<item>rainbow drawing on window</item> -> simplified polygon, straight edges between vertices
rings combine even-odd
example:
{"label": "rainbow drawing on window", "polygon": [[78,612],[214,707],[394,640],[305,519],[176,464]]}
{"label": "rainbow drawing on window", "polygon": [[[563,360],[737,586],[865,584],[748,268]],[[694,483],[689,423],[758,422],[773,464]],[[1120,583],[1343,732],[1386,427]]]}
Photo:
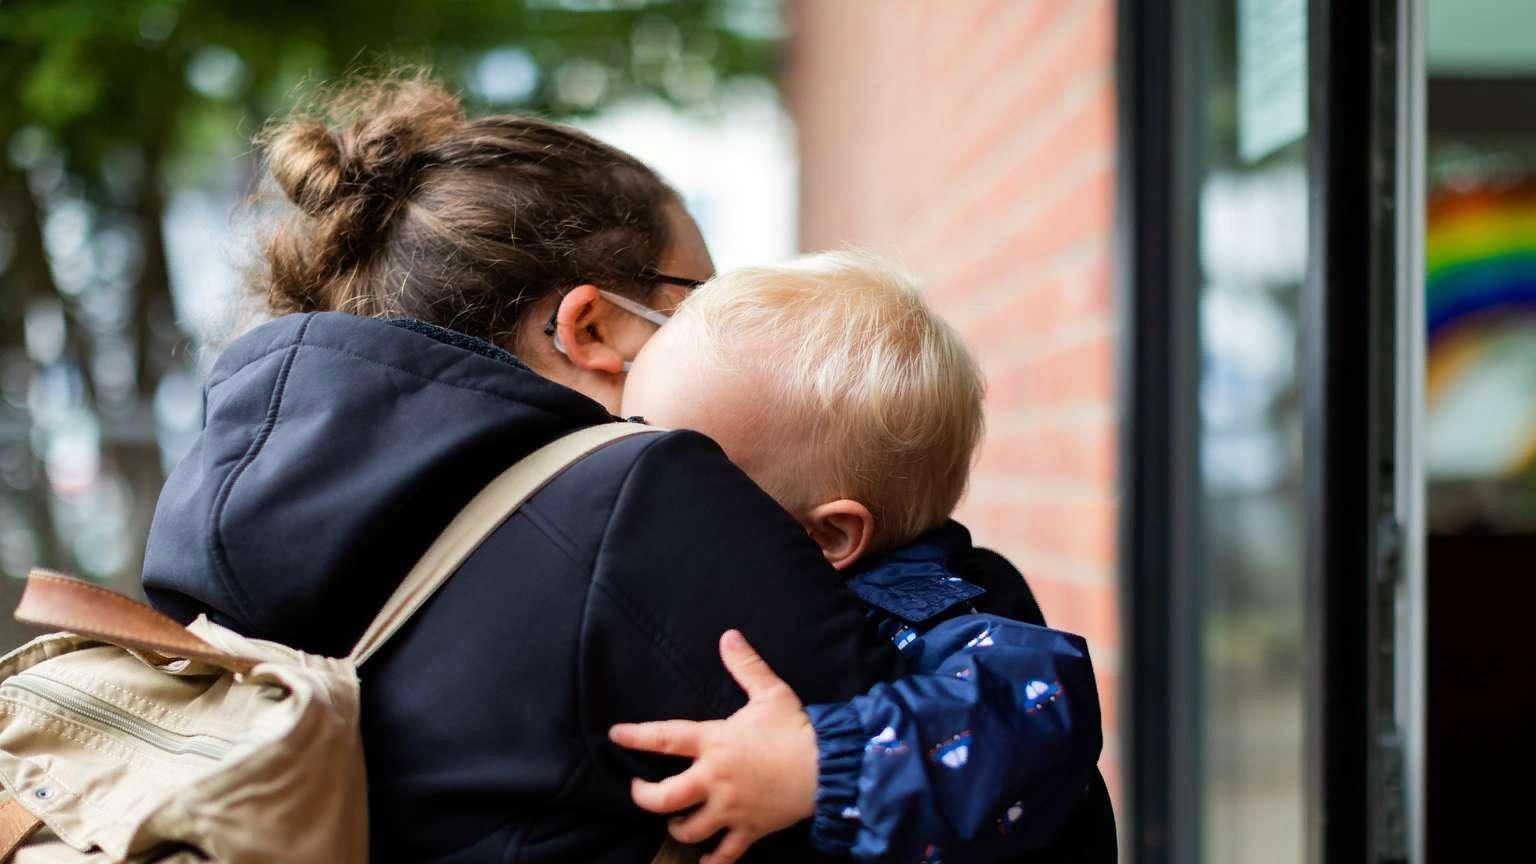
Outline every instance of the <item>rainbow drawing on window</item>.
{"label": "rainbow drawing on window", "polygon": [[1505,477],[1529,471],[1536,456],[1536,177],[1517,183],[1465,185],[1438,188],[1429,197],[1425,240],[1426,270],[1427,367],[1426,469],[1433,479],[1467,479]]}

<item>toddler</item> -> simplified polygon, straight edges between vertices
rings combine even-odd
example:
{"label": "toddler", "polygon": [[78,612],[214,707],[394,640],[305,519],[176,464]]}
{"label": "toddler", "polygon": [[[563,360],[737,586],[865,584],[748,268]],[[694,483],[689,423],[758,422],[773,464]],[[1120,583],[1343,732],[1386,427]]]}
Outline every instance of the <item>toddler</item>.
{"label": "toddler", "polygon": [[1098,699],[1086,646],[1079,637],[975,611],[982,588],[959,576],[950,562],[971,551],[968,535],[949,518],[962,494],[982,428],[982,386],[976,365],[957,333],[927,307],[913,278],[867,253],[841,252],[807,256],[784,265],[737,270],[716,278],[689,297],[634,360],[624,391],[623,412],[662,427],[695,429],[707,435],[804,527],[867,608],[867,623],[889,637],[911,674],[845,703],[804,708],[734,631],[722,638],[721,655],[750,698],[747,706],[726,721],[668,721],[614,727],[613,739],[623,746],[692,757],[693,768],[659,783],[635,782],[635,803],[653,812],[693,811],[672,821],[671,834],[687,844],[724,834],[707,862],[732,862],[759,838],[810,816],[813,842],[825,852],[867,860],[934,861],[993,860],[1040,847],[1060,825],[1089,782],[1101,744]]}

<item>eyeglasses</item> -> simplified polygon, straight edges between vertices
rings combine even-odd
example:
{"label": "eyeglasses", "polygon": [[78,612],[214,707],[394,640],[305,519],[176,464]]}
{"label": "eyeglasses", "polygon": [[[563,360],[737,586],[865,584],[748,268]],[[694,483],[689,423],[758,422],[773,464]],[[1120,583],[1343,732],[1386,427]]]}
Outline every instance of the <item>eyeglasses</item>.
{"label": "eyeglasses", "polygon": [[[624,296],[602,289],[598,289],[599,296],[621,309],[660,327],[666,324],[670,318],[670,314],[652,308]],[[641,275],[642,280],[682,286],[691,290],[703,285],[707,281],[681,277],[650,270]],[[553,347],[562,354],[567,354],[566,350],[558,334],[558,306],[546,323],[545,334],[553,338]],[[633,361],[623,361],[623,371],[628,372]]]}
{"label": "eyeglasses", "polygon": [[599,289],[599,296],[621,309],[654,324],[659,327],[664,325],[670,320],[670,314],[652,308],[631,299],[615,293]]}
{"label": "eyeglasses", "polygon": [[708,281],[676,276],[664,273],[653,269],[649,269],[641,273],[641,280],[649,282],[659,282],[683,287],[691,290],[700,287]]}
{"label": "eyeglasses", "polygon": [[[671,316],[625,297],[599,288],[599,294],[613,304],[658,326],[664,325]],[[672,275],[648,268],[639,275],[639,280],[647,282],[658,282],[682,287],[692,290],[702,286],[708,281]],[[552,336],[556,335],[558,324],[558,306],[551,314],[544,329],[545,335]]]}

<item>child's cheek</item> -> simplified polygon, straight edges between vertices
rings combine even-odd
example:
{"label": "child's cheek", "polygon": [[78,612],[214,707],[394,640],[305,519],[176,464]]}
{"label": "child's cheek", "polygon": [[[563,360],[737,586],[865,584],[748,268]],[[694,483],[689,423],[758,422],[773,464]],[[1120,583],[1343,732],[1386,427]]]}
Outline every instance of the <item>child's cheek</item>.
{"label": "child's cheek", "polygon": [[625,380],[621,397],[621,414],[626,417],[642,416],[653,423],[652,415],[656,413],[659,393],[665,383],[659,376],[662,371],[653,351],[642,349],[636,358]]}

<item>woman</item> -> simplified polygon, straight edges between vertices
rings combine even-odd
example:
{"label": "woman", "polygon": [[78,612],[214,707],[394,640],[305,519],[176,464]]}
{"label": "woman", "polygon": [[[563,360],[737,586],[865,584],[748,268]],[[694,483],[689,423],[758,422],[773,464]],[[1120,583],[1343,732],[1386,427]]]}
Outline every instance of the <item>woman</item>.
{"label": "woman", "polygon": [[[337,99],[333,118],[289,120],[262,141],[272,177],[296,207],[269,235],[261,284],[269,308],[285,314],[227,347],[206,384],[206,430],[163,489],[147,548],[144,585],[154,604],[184,620],[202,612],[245,633],[324,654],[343,655],[407,569],[468,499],[509,464],[568,431],[611,420],[625,366],[655,326],[598,298],[599,288],[663,310],[713,270],[697,229],[666,185],[636,160],[569,129],[526,117],[465,120],[455,99],[433,84],[408,80],[369,85]],[[714,652],[721,631],[740,626],[780,673],[809,700],[846,699],[887,670],[885,650],[860,640],[859,611],[804,533],[702,436],[681,432],[634,437],[609,447],[564,474],[495,533],[400,634],[362,668],[374,857],[381,860],[649,861],[664,833],[659,820],[640,820],[627,799],[632,775],[661,776],[664,763],[632,759],[607,745],[607,728],[620,720],[724,716],[743,702]]]}
{"label": "woman", "polygon": [[[456,100],[429,82],[400,80],[356,88],[332,102],[332,117],[289,120],[272,128],[262,141],[271,176],[295,208],[267,238],[261,287],[272,312],[288,313],[226,348],[206,385],[206,429],[162,492],[146,555],[145,586],[155,604],[184,620],[203,612],[239,631],[324,654],[344,654],[398,580],[464,503],[507,465],[566,432],[612,419],[627,364],[655,329],[649,310],[666,311],[713,269],[697,228],[667,186],[640,162],[572,130],[525,117],[464,118]],[[854,600],[802,530],[701,435],[679,432],[631,438],[607,448],[560,476],[492,535],[402,632],[362,668],[374,857],[383,860],[649,861],[663,836],[660,822],[640,819],[628,801],[631,776],[662,777],[668,766],[607,747],[606,732],[615,721],[725,716],[744,701],[714,655],[719,633],[738,627],[805,702],[842,701],[895,671],[893,651],[866,635]],[[763,853],[813,857],[802,836],[780,836]]]}

